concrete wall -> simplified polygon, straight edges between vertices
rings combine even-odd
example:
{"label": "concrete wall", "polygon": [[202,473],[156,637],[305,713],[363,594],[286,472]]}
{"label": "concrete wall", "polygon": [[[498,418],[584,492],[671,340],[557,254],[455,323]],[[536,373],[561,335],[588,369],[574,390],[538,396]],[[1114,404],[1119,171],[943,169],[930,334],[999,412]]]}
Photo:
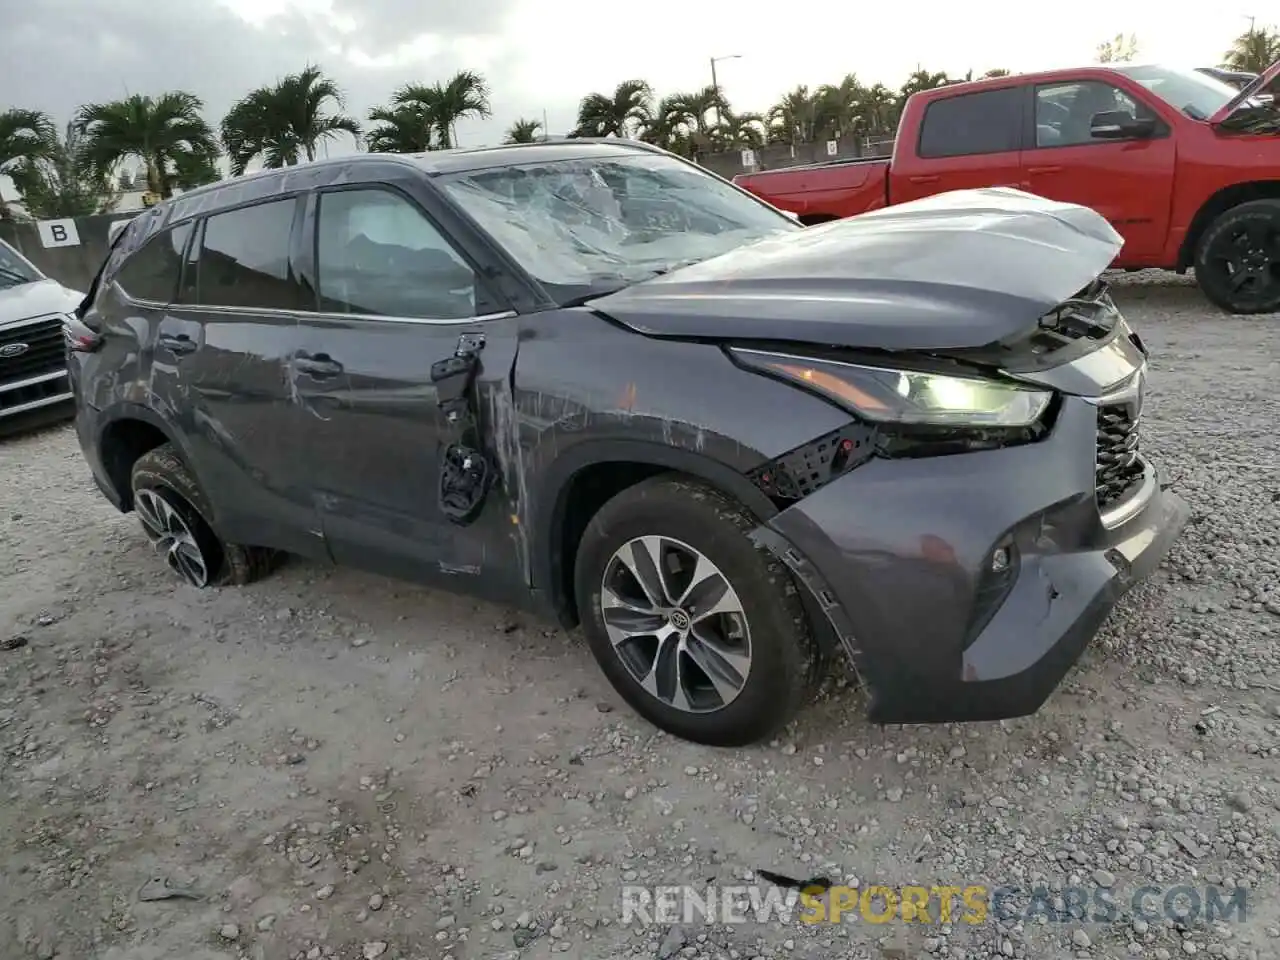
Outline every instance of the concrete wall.
{"label": "concrete wall", "polygon": [[742,152],[736,151],[703,155],[697,159],[700,164],[727,178],[744,173],[840,159],[871,157],[888,157],[892,152],[893,138],[875,138],[851,137],[836,141],[836,154],[829,154],[827,142],[795,145],[777,144],[752,151],[753,166],[744,166]]}
{"label": "concrete wall", "polygon": [[47,275],[73,290],[86,291],[104,260],[108,249],[108,227],[114,221],[131,219],[137,212],[127,212],[82,218],[75,221],[80,243],[74,246],[44,247],[37,224],[28,222],[0,221],[0,238],[16,249]]}

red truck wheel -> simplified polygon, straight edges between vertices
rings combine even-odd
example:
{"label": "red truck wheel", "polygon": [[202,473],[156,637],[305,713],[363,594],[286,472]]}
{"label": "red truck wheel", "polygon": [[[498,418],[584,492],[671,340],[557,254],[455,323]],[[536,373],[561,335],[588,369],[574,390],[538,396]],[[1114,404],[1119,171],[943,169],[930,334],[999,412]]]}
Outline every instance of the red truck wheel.
{"label": "red truck wheel", "polygon": [[1265,199],[1240,204],[1222,213],[1208,227],[1197,244],[1194,264],[1197,281],[1208,300],[1234,314],[1253,314],[1280,311],[1280,200]]}

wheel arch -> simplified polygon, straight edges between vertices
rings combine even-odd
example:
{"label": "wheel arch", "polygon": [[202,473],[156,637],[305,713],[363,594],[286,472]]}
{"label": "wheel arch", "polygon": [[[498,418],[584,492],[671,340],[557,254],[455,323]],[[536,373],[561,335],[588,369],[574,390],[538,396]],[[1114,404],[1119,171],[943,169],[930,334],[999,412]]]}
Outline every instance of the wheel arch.
{"label": "wheel arch", "polygon": [[98,446],[103,467],[122,512],[130,512],[133,508],[130,477],[133,466],[142,455],[166,443],[173,444],[187,463],[191,462],[177,432],[161,417],[148,407],[130,403],[123,403],[113,408],[105,418],[99,431]]}
{"label": "wheel arch", "polygon": [[644,480],[661,473],[678,473],[704,481],[737,501],[751,514],[763,523],[778,513],[777,505],[745,476],[721,462],[695,452],[641,440],[598,440],[581,443],[555,460],[545,473],[533,523],[532,562],[533,586],[544,595],[551,610],[567,630],[579,623],[572,582],[574,557],[583,532],[594,515],[608,499]]}
{"label": "wheel arch", "polygon": [[1280,179],[1250,181],[1223,188],[1207,198],[1193,218],[1179,252],[1177,268],[1184,269],[1194,265],[1195,253],[1201,237],[1218,216],[1232,208],[1251,201],[1266,199],[1280,199]]}

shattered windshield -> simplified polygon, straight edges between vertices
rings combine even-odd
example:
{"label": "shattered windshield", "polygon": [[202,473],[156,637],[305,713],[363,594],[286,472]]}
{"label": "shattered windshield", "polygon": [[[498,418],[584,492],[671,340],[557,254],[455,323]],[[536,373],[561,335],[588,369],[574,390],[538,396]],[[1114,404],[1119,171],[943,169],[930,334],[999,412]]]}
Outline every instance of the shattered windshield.
{"label": "shattered windshield", "polygon": [[22,284],[39,281],[44,277],[2,240],[0,240],[0,290]]}
{"label": "shattered windshield", "polygon": [[496,239],[534,277],[562,300],[608,292],[690,263],[701,261],[770,235],[803,227],[734,187],[673,157],[645,154],[571,159],[472,171],[439,178],[444,191]]}

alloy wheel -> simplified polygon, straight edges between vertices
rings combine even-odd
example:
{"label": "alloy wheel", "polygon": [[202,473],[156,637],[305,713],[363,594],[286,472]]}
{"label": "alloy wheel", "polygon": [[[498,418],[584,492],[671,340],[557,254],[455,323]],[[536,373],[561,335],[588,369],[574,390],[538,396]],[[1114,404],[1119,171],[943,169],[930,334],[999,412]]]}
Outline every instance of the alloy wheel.
{"label": "alloy wheel", "polygon": [[210,564],[190,524],[166,498],[162,492],[152,489],[141,489],[135,493],[135,506],[145,532],[157,552],[162,556],[169,567],[191,586],[202,587],[209,585]]}
{"label": "alloy wheel", "polygon": [[1237,229],[1226,233],[1208,250],[1210,263],[1222,273],[1232,298],[1265,301],[1280,293],[1280,226],[1269,220],[1254,220],[1243,224]]}
{"label": "alloy wheel", "polygon": [[752,662],[750,632],[744,607],[725,574],[705,555],[682,541],[660,536],[646,536],[630,540],[614,553],[603,575],[600,604],[603,621],[614,650],[635,681],[651,695],[668,706],[690,713],[708,713],[722,708],[735,700],[745,686]]}

